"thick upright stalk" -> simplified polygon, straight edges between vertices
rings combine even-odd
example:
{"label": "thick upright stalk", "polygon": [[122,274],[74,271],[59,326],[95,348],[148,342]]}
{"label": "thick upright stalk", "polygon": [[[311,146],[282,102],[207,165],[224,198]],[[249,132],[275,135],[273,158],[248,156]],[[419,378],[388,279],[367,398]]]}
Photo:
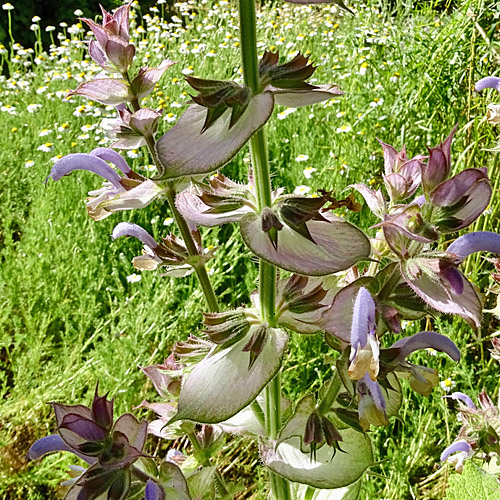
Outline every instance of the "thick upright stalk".
{"label": "thick upright stalk", "polygon": [[[239,0],[240,24],[240,41],[242,54],[243,74],[245,85],[250,88],[254,96],[260,92],[257,56],[255,0]],[[262,129],[250,138],[250,149],[259,209],[271,206],[271,181],[266,140],[264,130]],[[276,271],[274,266],[260,259],[260,277],[259,294],[262,319],[271,326],[275,326],[275,293]],[[281,385],[279,372],[266,388],[266,429],[270,439],[277,439],[281,425]],[[286,480],[270,472],[269,475],[273,497],[277,500],[291,500],[290,487]]]}

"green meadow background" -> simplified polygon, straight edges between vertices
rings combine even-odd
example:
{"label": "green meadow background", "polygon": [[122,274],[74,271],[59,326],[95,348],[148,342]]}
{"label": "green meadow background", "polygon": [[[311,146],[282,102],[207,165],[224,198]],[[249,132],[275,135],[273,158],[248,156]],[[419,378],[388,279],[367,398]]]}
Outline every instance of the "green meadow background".
{"label": "green meadow background", "polygon": [[[65,99],[66,92],[98,74],[86,55],[85,28],[80,24],[59,25],[42,18],[31,32],[31,45],[8,44],[9,36],[0,48],[3,66],[0,87],[0,499],[59,499],[72,456],[55,454],[34,465],[25,459],[32,442],[55,431],[55,420],[49,402],[90,403],[96,384],[114,396],[117,415],[157,396],[137,366],[162,362],[175,342],[199,331],[204,299],[193,277],[171,280],[158,272],[135,274],[130,260],[141,252],[141,243],[132,239],[111,240],[110,235],[117,222],[134,221],[158,238],[174,230],[166,205],[159,201],[141,211],[117,213],[97,223],[87,217],[84,202],[88,192],[101,186],[101,179],[81,170],[56,183],[44,181],[58,157],[108,144],[98,125],[114,111],[78,98]],[[488,167],[495,193],[489,208],[474,225],[474,229],[498,230],[499,156],[488,150],[496,145],[497,130],[485,120],[486,104],[500,99],[493,91],[474,94],[474,81],[498,72],[500,57],[498,1],[471,1],[461,2],[355,2],[352,16],[330,5],[301,7],[276,1],[259,7],[258,25],[261,54],[266,47],[289,59],[300,49],[318,66],[313,81],[338,83],[345,95],[324,103],[296,110],[277,107],[267,127],[274,185],[305,193],[327,188],[344,197],[348,185],[359,182],[382,186],[383,156],[376,137],[401,149],[405,144],[410,157],[440,143],[458,123],[451,155],[454,173],[470,167]],[[156,66],[165,58],[176,60],[145,105],[164,109],[162,128],[165,132],[184,111],[190,90],[183,75],[220,79],[241,79],[236,3],[204,1],[169,5],[160,3],[151,10],[134,1],[132,33],[143,65]],[[460,425],[441,385],[427,399],[416,394],[403,384],[404,401],[400,420],[392,418],[389,427],[371,430],[378,463],[364,479],[361,499],[444,499],[452,468],[440,468],[439,454],[452,442]],[[427,327],[450,336],[462,350],[462,361],[455,365],[443,355],[416,354],[412,360],[439,369],[441,379],[474,398],[483,387],[497,398],[499,366],[489,357],[490,337],[500,333],[495,317],[486,313],[481,334],[477,337],[464,322],[444,317],[427,325],[408,324],[409,333]],[[225,309],[247,303],[257,281],[257,266],[233,225],[203,231],[205,244],[217,247],[214,259],[209,264],[213,284]],[[293,336],[284,365],[285,393],[293,399],[318,388],[330,373],[327,357],[331,355],[320,336]],[[254,442],[228,438],[220,456],[224,476],[244,479],[245,491],[238,498],[266,499],[265,481]],[[486,292],[485,308],[494,308],[496,297],[490,293],[492,265],[479,256],[465,264],[470,279]],[[228,176],[243,181],[249,168],[247,147],[222,170]],[[125,153],[131,167],[146,174],[152,161],[145,151]],[[373,236],[375,219],[365,207],[350,218]],[[148,450],[161,456],[173,445],[190,453],[184,442],[170,443],[149,438]],[[3,27],[19,13],[15,2],[13,10],[1,10]],[[54,44],[41,43],[42,31]],[[52,23],[56,30],[44,31]]]}

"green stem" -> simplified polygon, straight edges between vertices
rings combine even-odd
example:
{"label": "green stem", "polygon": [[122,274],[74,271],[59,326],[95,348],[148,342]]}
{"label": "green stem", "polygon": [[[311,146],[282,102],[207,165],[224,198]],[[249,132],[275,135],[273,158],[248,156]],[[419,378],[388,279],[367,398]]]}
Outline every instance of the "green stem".
{"label": "green stem", "polygon": [[[210,458],[205,455],[203,447],[200,444],[196,435],[194,431],[186,433],[200,462],[204,467],[211,467],[211,463]],[[218,469],[215,469],[214,476],[214,481],[216,485],[216,490],[223,498],[229,495],[227,488],[223,479]]]}
{"label": "green stem", "polygon": [[304,495],[304,500],[310,500],[312,499],[314,495],[316,490],[313,487],[309,486],[308,486],[306,491]]}
{"label": "green stem", "polygon": [[377,296],[380,301],[387,299],[394,289],[398,284],[401,279],[401,276],[399,266],[396,266],[380,291]]}
{"label": "green stem", "polygon": [[[186,221],[179,212],[175,204],[175,189],[171,184],[169,189],[167,191],[167,200],[171,211],[184,241],[187,249],[190,256],[195,256],[199,255],[198,249],[197,249],[189,228]],[[193,266],[201,287],[204,293],[207,304],[211,312],[219,312],[219,307],[218,302],[210,281],[206,268],[203,262],[200,262]]]}
{"label": "green stem", "polygon": [[327,389],[318,407],[319,414],[323,415],[327,413],[331,408],[337,397],[341,387],[341,378],[336,370],[329,382]]}
{"label": "green stem", "polygon": [[[260,89],[257,53],[256,18],[254,0],[239,0],[240,26],[240,38],[244,84],[251,89],[253,95],[257,95]],[[250,138],[250,150],[259,211],[266,207],[271,207],[272,201],[272,193],[268,152],[264,130],[262,129]],[[275,301],[276,267],[260,259],[260,270],[259,293],[262,319],[271,327],[275,326]],[[265,392],[266,398],[266,430],[270,439],[277,439],[281,425],[281,381],[279,372],[268,385]],[[289,482],[269,470],[269,475],[273,499],[279,500],[291,500],[291,496]]]}
{"label": "green stem", "polygon": [[265,414],[262,408],[259,403],[255,399],[251,404],[252,411],[262,427],[263,428],[265,429],[266,424],[265,419]]}
{"label": "green stem", "polygon": [[132,465],[130,469],[133,475],[142,482],[146,483],[150,480],[154,480],[151,476],[138,467],[134,465]]}
{"label": "green stem", "polygon": [[[166,195],[168,204],[178,228],[181,234],[187,249],[190,256],[198,256],[199,253],[190,230],[186,221],[177,209],[175,202],[176,191],[173,183],[170,183]],[[212,312],[218,312],[219,308],[218,301],[213,289],[205,266],[203,262],[199,262],[193,266],[201,287],[204,293],[208,308]],[[159,173],[163,172],[163,168],[156,152],[154,137],[150,135],[145,137],[148,149],[157,168]],[[140,102],[135,98],[131,103],[134,111],[140,110]],[[130,81],[127,71],[123,76]]]}

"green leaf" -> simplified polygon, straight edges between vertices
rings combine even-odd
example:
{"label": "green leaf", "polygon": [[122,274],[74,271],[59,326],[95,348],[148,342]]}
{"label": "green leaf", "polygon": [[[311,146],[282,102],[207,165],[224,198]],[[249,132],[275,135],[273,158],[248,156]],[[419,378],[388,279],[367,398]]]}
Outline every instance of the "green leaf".
{"label": "green leaf", "polygon": [[188,484],[182,472],[178,466],[170,462],[164,461],[161,465],[159,470],[160,482],[165,492],[166,496],[170,500],[193,500],[189,493]]}
{"label": "green leaf", "polygon": [[371,442],[367,435],[351,429],[344,429],[339,431],[343,439],[340,445],[343,452],[338,451],[334,454],[332,448],[324,446],[317,450],[316,459],[311,459],[310,454],[305,454],[300,451],[301,437],[293,437],[276,446],[276,442],[266,443],[261,443],[260,450],[260,455],[265,465],[274,472],[292,481],[306,484],[321,489],[332,489],[345,487],[357,481],[363,473],[373,462],[373,454]]}
{"label": "green leaf", "polygon": [[228,419],[250,404],[278,371],[289,336],[281,329],[268,328],[268,339],[262,351],[257,357],[253,365],[249,368],[250,353],[242,351],[260,325],[253,325],[245,337],[226,349],[221,349],[213,351],[196,365],[185,381],[181,389],[178,406],[178,413],[169,423],[182,419],[192,420],[203,423],[217,423]]}
{"label": "green leaf", "polygon": [[497,500],[500,496],[500,486],[495,477],[473,463],[469,461],[465,464],[463,474],[453,474],[450,476],[449,485],[446,491],[446,495],[445,500]]}
{"label": "green leaf", "polygon": [[211,500],[215,499],[215,493],[214,479],[215,467],[205,467],[200,470],[192,474],[188,479],[189,490],[193,500]]}

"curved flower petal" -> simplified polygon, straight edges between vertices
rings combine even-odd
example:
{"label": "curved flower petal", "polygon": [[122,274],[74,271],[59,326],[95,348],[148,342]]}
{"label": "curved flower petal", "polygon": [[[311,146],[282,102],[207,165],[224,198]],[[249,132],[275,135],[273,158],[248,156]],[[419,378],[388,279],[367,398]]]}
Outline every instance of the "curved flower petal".
{"label": "curved flower petal", "polygon": [[432,348],[440,352],[445,352],[452,359],[457,362],[460,360],[460,352],[452,340],[445,336],[431,331],[425,331],[396,341],[391,347],[400,349],[397,359],[398,361],[402,361],[414,351],[427,348]]}
{"label": "curved flower petal", "polygon": [[487,88],[492,88],[498,90],[496,91],[500,91],[500,78],[491,76],[490,77],[486,77],[480,80],[476,83],[475,88],[476,91],[480,91]]}
{"label": "curved flower petal", "polygon": [[500,254],[500,234],[486,231],[475,232],[469,233],[458,238],[450,245],[448,247],[446,251],[457,255],[463,260],[468,256],[476,252],[482,251]]}
{"label": "curved flower petal", "polygon": [[132,171],[124,158],[120,154],[113,150],[108,148],[100,147],[91,151],[90,154],[98,157],[102,159],[107,162],[113,163],[124,175],[128,176]]}
{"label": "curved flower petal", "polygon": [[51,178],[55,181],[59,180],[64,176],[69,174],[75,170],[86,170],[94,173],[109,181],[118,191],[125,191],[125,189],[121,183],[122,178],[107,162],[95,155],[82,153],[78,153],[65,156],[55,163],[51,170],[51,172],[47,178]]}
{"label": "curved flower petal", "polygon": [[441,455],[440,460],[445,461],[451,455],[458,452],[464,452],[468,454],[472,453],[473,451],[469,443],[463,440],[454,443],[445,449]]}
{"label": "curved flower petal", "polygon": [[450,395],[446,395],[442,397],[446,398],[450,398],[455,400],[459,400],[465,403],[469,408],[473,409],[477,409],[476,405],[473,402],[469,396],[461,392],[458,391],[453,393]]}
{"label": "curved flower petal", "polygon": [[159,139],[156,145],[158,156],[165,170],[158,178],[173,178],[208,173],[213,171],[222,166],[232,159],[254,133],[260,129],[267,121],[271,115],[274,103],[273,95],[269,92],[264,92],[252,98],[243,114],[230,130],[231,113],[229,109],[208,129],[201,133],[206,119],[207,109],[197,104],[191,105],[181,117],[175,126]]}
{"label": "curved flower petal", "polygon": [[154,239],[148,232],[141,227],[135,224],[126,222],[122,222],[115,226],[111,237],[114,240],[122,236],[130,236],[134,237],[138,239],[144,244],[148,246],[149,248],[154,249],[158,246],[157,242]]}
{"label": "curved flower petal", "polygon": [[90,457],[78,452],[73,448],[66,444],[59,434],[55,434],[53,435],[47,436],[36,441],[30,448],[28,454],[28,458],[32,460],[36,460],[51,452],[64,451],[68,451],[76,455],[91,465],[98,460],[94,457]]}
{"label": "curved flower petal", "polygon": [[367,237],[357,228],[349,223],[329,215],[330,220],[310,220],[304,223],[312,239],[302,235],[286,224],[278,231],[277,245],[275,246],[268,233],[263,230],[261,216],[254,214],[247,214],[242,219],[240,223],[241,232],[243,239],[255,255],[281,268],[300,274],[315,276],[331,274],[346,269],[370,254],[370,243]]}

